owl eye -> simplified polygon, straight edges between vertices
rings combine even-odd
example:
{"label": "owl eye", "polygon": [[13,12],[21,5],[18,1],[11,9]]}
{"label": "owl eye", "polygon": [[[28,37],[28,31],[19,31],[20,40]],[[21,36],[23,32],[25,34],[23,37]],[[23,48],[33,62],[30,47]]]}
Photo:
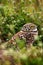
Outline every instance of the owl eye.
{"label": "owl eye", "polygon": [[26,31],[26,27],[24,27],[23,26],[22,31]]}
{"label": "owl eye", "polygon": [[33,29],[36,27],[32,26],[29,28],[33,30]]}
{"label": "owl eye", "polygon": [[25,31],[28,31],[28,29],[25,25]]}

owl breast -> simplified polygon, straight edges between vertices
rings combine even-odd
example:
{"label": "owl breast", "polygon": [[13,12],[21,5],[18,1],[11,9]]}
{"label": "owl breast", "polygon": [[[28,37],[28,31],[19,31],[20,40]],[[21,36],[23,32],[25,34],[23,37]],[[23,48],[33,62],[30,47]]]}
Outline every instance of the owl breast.
{"label": "owl breast", "polygon": [[26,43],[28,44],[32,44],[34,41],[34,37],[31,33],[27,33],[26,36]]}

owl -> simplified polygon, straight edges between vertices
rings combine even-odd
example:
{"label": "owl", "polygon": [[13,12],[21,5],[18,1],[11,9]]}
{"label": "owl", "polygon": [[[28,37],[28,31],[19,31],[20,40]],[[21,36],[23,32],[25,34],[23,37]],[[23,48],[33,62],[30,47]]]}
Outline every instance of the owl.
{"label": "owl", "polygon": [[16,41],[14,41],[18,38],[21,39],[25,39],[26,41],[26,45],[29,45],[33,43],[34,41],[34,36],[37,35],[38,35],[38,33],[37,26],[35,24],[31,23],[29,23],[25,24],[22,28],[21,31],[20,31],[13,36],[9,41],[9,43],[14,43],[12,44],[16,45]]}

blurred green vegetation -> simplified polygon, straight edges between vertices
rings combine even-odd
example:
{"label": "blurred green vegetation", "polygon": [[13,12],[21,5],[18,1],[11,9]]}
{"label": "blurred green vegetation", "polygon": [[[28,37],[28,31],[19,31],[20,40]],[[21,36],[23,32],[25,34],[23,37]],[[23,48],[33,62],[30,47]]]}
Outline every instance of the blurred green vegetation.
{"label": "blurred green vegetation", "polygon": [[[19,65],[43,65],[43,0],[0,0],[0,49],[2,46],[3,50],[5,48],[7,48],[6,53],[7,51],[10,56],[10,52],[11,54],[14,58],[14,62],[15,60],[14,64],[15,62]],[[38,36],[36,41],[34,42],[32,47],[28,49],[25,48],[25,44],[24,40],[16,40],[19,48],[23,48],[22,49],[18,51],[12,51],[15,49],[14,45],[8,43],[8,46],[6,45],[7,43],[5,42],[9,40],[10,39],[11,39],[12,36],[16,33],[21,30],[22,26],[26,23],[30,23],[29,22],[35,23],[37,25],[38,31]],[[5,64],[1,64],[1,61],[0,64],[3,65],[10,65],[10,62],[7,60],[5,60]],[[9,52],[10,47],[11,49]],[[14,54],[12,53],[14,52]]]}

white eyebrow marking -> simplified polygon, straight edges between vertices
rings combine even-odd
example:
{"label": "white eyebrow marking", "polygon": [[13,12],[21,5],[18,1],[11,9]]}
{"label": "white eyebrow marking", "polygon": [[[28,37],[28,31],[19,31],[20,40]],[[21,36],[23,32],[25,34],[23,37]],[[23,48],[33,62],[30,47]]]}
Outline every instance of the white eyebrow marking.
{"label": "white eyebrow marking", "polygon": [[33,30],[33,31],[37,31],[37,28]]}

